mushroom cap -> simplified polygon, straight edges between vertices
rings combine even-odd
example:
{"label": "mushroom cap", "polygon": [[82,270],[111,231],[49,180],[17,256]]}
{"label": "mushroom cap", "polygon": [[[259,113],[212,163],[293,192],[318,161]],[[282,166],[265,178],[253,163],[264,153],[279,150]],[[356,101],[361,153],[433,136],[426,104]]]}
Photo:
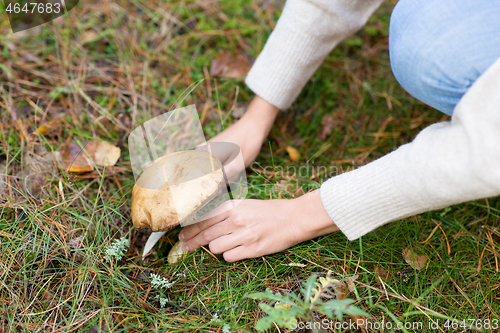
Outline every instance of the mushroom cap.
{"label": "mushroom cap", "polygon": [[225,182],[221,162],[209,152],[202,150],[192,150],[173,153],[155,160],[142,174],[134,186],[132,194],[132,218],[135,228],[149,228],[153,231],[167,231],[187,220],[212,200],[217,194]]}

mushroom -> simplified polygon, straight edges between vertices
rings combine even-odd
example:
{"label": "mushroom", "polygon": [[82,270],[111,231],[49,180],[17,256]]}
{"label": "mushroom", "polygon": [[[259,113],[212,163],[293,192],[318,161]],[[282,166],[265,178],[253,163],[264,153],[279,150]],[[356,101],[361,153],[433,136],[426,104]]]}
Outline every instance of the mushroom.
{"label": "mushroom", "polygon": [[[205,206],[214,198],[225,183],[221,163],[212,153],[202,150],[192,150],[179,152],[164,156],[154,161],[142,174],[134,186],[132,194],[132,220],[135,228],[149,228],[154,232],[167,231],[181,224],[191,221],[197,212]],[[146,247],[144,254],[150,252]],[[159,238],[157,236],[151,247]]]}

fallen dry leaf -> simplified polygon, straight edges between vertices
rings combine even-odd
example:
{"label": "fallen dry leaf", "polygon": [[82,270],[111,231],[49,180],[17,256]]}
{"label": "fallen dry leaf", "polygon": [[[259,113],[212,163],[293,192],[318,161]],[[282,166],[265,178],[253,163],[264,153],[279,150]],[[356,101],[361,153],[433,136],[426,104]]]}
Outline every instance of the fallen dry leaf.
{"label": "fallen dry leaf", "polygon": [[41,125],[33,132],[33,135],[44,135],[56,129],[60,123],[61,118],[60,117],[56,117],[58,118],[55,118],[49,122]]}
{"label": "fallen dry leaf", "polygon": [[114,166],[117,162],[121,156],[121,152],[120,148],[113,145],[107,142],[101,141],[91,141],[88,145],[95,145],[94,152],[95,150],[94,158],[95,164],[101,167],[110,166]]}
{"label": "fallen dry leaf", "polygon": [[318,137],[323,140],[332,133],[333,130],[335,126],[334,119],[333,115],[329,114],[325,114],[322,119],[321,125],[322,125],[321,131],[318,133]]}
{"label": "fallen dry leaf", "polygon": [[231,78],[240,78],[246,75],[250,69],[251,65],[247,58],[241,53],[234,54],[227,50],[223,50],[212,60],[211,65],[210,74],[212,77]]}
{"label": "fallen dry leaf", "polygon": [[300,158],[300,154],[298,150],[293,147],[289,146],[287,146],[286,149],[289,155],[291,160],[294,161],[298,161]]}
{"label": "fallen dry leaf", "polygon": [[414,253],[413,253],[407,248],[405,248],[402,253],[405,260],[413,269],[418,270],[419,270],[425,267],[426,262],[428,258],[424,255],[418,255]]}
{"label": "fallen dry leaf", "polygon": [[321,125],[322,125],[321,131],[318,133],[318,137],[322,140],[326,139],[332,132],[335,127],[339,126],[342,122],[342,115],[325,114],[322,119]]}
{"label": "fallen dry leaf", "polygon": [[345,279],[343,280],[345,281],[333,280],[337,282],[333,285],[333,289],[338,300],[342,300],[346,298],[349,294],[355,290],[355,286],[354,283],[357,279],[360,276],[356,274],[352,276],[343,278]]}
{"label": "fallen dry leaf", "polygon": [[350,292],[353,292],[355,290],[355,286],[354,283],[360,275],[356,274],[350,277],[346,277],[345,280],[347,283],[348,288]]}
{"label": "fallen dry leaf", "polygon": [[54,169],[51,157],[47,153],[41,156],[32,152],[25,154],[24,158],[23,169],[19,175],[23,180],[24,190],[33,197],[37,197],[43,194],[43,190],[47,183],[47,179],[54,175]]}
{"label": "fallen dry leaf", "polygon": [[70,240],[67,244],[69,248],[75,250],[72,255],[72,259],[77,262],[82,263],[86,260],[85,256],[82,252],[77,250],[82,249],[82,243],[84,238],[83,236],[79,236]]}
{"label": "fallen dry leaf", "polygon": [[388,279],[389,275],[389,274],[383,267],[376,265],[375,267],[375,271],[376,275],[380,276],[383,279]]}
{"label": "fallen dry leaf", "polygon": [[107,142],[99,141],[90,141],[82,150],[79,144],[73,143],[65,144],[60,153],[60,158],[66,171],[74,173],[84,173],[94,171],[94,164],[100,167],[110,166],[114,166],[120,157],[121,149]]}
{"label": "fallen dry leaf", "polygon": [[78,173],[84,173],[94,170],[92,160],[88,157],[93,155],[93,152],[88,149],[91,147],[85,149],[87,153],[81,149],[80,145],[74,143],[64,144],[60,154],[61,161],[64,167],[67,172]]}
{"label": "fallen dry leaf", "polygon": [[349,317],[353,320],[352,321],[356,323],[356,327],[365,329],[367,325],[367,319],[365,316],[357,315],[352,315]]}
{"label": "fallen dry leaf", "polygon": [[288,266],[295,267],[302,267],[300,268],[306,267],[306,264],[298,263],[297,263],[291,262],[293,263],[289,263]]}
{"label": "fallen dry leaf", "polygon": [[342,300],[346,298],[349,293],[349,290],[347,286],[343,281],[335,280],[336,282],[337,283],[333,284],[332,288],[334,292],[336,297],[338,300]]}
{"label": "fallen dry leaf", "polygon": [[70,240],[67,244],[69,247],[76,248],[81,248],[81,245],[84,237],[83,236],[79,236],[79,237],[74,238]]}
{"label": "fallen dry leaf", "polygon": [[94,39],[98,39],[99,37],[96,38],[97,34],[97,32],[93,30],[91,30],[86,32],[81,35],[80,44],[82,46],[90,42],[94,41]]}

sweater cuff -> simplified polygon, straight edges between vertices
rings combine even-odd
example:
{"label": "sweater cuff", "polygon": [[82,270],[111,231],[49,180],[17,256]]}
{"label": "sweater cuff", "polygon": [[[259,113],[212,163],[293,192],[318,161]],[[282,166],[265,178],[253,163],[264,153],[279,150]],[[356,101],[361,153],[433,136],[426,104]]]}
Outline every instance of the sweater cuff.
{"label": "sweater cuff", "polygon": [[[364,166],[331,178],[322,184],[320,191],[321,200],[328,214],[335,224],[346,236],[351,241],[360,237],[382,225],[395,220],[423,212],[425,208],[417,212],[414,208],[426,206],[421,202],[415,202],[416,198],[409,196],[400,189],[401,184],[397,184],[398,174],[397,160],[394,155],[399,152],[395,151]],[[412,177],[410,173],[405,172],[404,177]]]}
{"label": "sweater cuff", "polygon": [[316,38],[295,29],[284,21],[279,21],[275,29],[266,43],[264,48],[260,54],[246,77],[245,82],[250,89],[256,94],[271,104],[282,110],[289,108],[307,82],[319,66],[326,54],[328,54],[332,46]]}

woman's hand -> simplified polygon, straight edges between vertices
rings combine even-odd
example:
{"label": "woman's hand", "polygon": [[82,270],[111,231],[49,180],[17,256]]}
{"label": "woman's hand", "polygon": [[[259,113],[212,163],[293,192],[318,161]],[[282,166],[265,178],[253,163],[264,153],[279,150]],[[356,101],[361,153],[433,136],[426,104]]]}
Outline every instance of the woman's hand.
{"label": "woman's hand", "polygon": [[236,204],[233,208],[211,218],[186,227],[180,232],[179,239],[186,242],[184,251],[192,252],[201,246],[209,244],[210,251],[216,254],[223,254],[225,261],[232,262],[247,258],[253,258],[281,251],[304,241],[338,230],[324,208],[319,195],[319,189],[296,199],[256,200],[247,199],[236,202],[228,202],[224,205]]}

